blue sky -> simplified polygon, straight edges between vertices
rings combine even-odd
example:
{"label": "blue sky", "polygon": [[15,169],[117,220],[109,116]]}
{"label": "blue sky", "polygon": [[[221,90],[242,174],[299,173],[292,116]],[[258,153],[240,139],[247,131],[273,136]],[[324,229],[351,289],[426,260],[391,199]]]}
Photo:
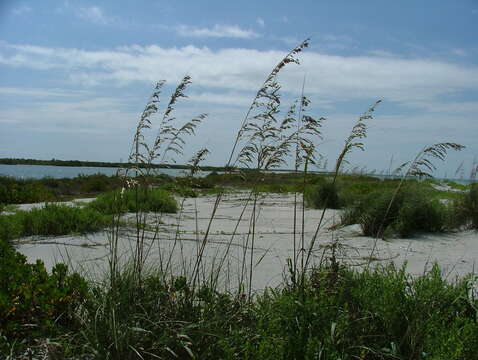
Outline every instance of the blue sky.
{"label": "blue sky", "polygon": [[178,104],[177,118],[188,119],[200,113],[208,113],[209,117],[195,136],[188,141],[184,160],[200,147],[207,146],[212,151],[206,163],[222,166],[227,160],[235,134],[255,93],[272,67],[292,48],[307,37],[311,37],[311,46],[302,54],[300,66],[290,65],[281,75],[284,106],[301,94],[302,78],[306,77],[305,92],[312,102],[311,115],[327,117],[319,150],[332,165],[357,117],[379,98],[383,100],[370,124],[365,152],[354,153],[349,166],[380,170],[388,169],[393,155],[393,166],[410,159],[425,145],[445,141],[456,142],[467,146],[467,150],[449,157],[437,174],[453,176],[461,161],[468,172],[478,151],[478,41],[478,0],[438,1],[234,1],[52,1],[24,1],[2,0],[0,4],[0,157],[18,157],[118,161],[127,159],[135,126],[156,80],[167,80],[165,97],[185,74],[191,75],[193,83],[188,90],[189,99]]}

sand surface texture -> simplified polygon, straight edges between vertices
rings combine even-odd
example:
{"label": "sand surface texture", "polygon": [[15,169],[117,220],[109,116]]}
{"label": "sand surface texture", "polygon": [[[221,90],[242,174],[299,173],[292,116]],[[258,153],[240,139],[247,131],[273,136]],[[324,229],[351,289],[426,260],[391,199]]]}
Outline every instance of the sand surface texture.
{"label": "sand surface texture", "polygon": [[[257,200],[255,236],[251,235],[252,202],[244,209],[247,196],[246,191],[224,195],[210,229],[202,260],[203,274],[210,274],[210,269],[217,269],[222,262],[217,278],[223,286],[235,288],[239,282],[249,276],[252,244],[254,240],[254,250],[252,259],[253,277],[252,285],[256,289],[280,285],[287,274],[287,259],[294,257],[294,195],[270,194]],[[312,263],[316,264],[329,256],[332,242],[337,242],[337,254],[339,259],[360,268],[371,262],[371,266],[392,262],[399,266],[407,261],[407,271],[413,274],[421,274],[437,262],[445,275],[449,279],[475,272],[475,263],[478,258],[478,232],[468,231],[443,234],[424,234],[412,238],[383,240],[360,236],[360,226],[354,225],[338,229],[332,226],[340,221],[340,211],[327,210],[313,252]],[[197,198],[179,199],[182,209],[181,213],[164,215],[149,214],[148,221],[150,227],[145,233],[145,252],[147,256],[147,266],[171,270],[177,274],[187,274],[193,267],[205,236],[216,197],[211,195]],[[104,273],[108,265],[109,245],[112,239],[111,234],[107,231],[83,236],[41,237],[31,237],[18,239],[18,250],[27,256],[29,261],[43,260],[48,268],[59,262],[64,262],[90,276],[97,277]],[[118,252],[123,263],[133,256],[137,234],[133,228],[125,228],[119,233]],[[304,209],[304,243],[307,250],[316,229],[322,210]],[[296,233],[296,252],[300,264],[301,234],[299,229]],[[297,225],[300,230],[302,220],[302,209],[299,203]],[[123,218],[134,222],[134,214],[126,214]],[[153,231],[159,221],[158,233]]]}

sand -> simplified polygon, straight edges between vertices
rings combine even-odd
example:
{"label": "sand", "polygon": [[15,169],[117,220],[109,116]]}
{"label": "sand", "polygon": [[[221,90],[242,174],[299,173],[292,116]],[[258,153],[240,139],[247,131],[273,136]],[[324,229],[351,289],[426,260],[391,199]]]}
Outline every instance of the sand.
{"label": "sand", "polygon": [[[372,265],[392,263],[400,266],[407,261],[407,271],[416,276],[431,268],[434,262],[438,263],[445,277],[450,280],[475,272],[475,263],[478,258],[478,232],[466,231],[443,234],[422,234],[412,238],[382,240],[361,236],[358,224],[336,230],[333,225],[340,221],[340,210],[327,210],[313,253],[312,262],[317,263],[330,254],[330,243],[338,242],[338,255],[340,260],[360,268],[371,262]],[[287,275],[286,260],[294,255],[293,221],[294,195],[269,194],[258,202],[253,264],[253,287],[258,290],[279,285]],[[179,214],[161,216],[159,232],[154,240],[152,231],[147,231],[148,266],[158,268],[160,260],[165,267],[171,253],[170,266],[176,274],[186,273],[193,267],[197,252],[203,239],[215,201],[215,196],[203,196],[195,199],[189,198],[183,201],[183,211]],[[248,236],[252,207],[247,206],[234,238],[232,234],[242,211],[247,193],[237,192],[226,195],[220,205],[215,219],[212,224],[203,262],[206,268],[217,266],[229,246],[229,251],[219,275],[221,283],[234,288],[240,280],[244,255],[249,265],[252,238]],[[107,231],[83,236],[31,237],[18,239],[18,249],[32,262],[41,259],[49,269],[57,262],[63,262],[93,278],[100,278],[107,267],[110,235]],[[307,248],[316,229],[322,210],[305,209],[304,216],[305,231],[304,240]],[[135,236],[131,230],[123,230],[120,235],[119,252],[124,262],[131,258],[134,250]],[[158,220],[151,214],[149,222],[152,226]],[[133,214],[126,214],[125,219],[133,219]],[[297,247],[300,248],[300,235],[297,235]],[[302,210],[299,208],[299,223]],[[31,208],[25,204],[22,208]]]}

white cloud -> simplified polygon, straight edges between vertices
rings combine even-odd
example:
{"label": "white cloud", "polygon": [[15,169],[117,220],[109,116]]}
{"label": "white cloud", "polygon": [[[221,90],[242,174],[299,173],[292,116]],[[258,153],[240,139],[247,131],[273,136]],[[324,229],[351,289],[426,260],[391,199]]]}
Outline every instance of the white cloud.
{"label": "white cloud", "polygon": [[135,122],[138,114],[131,113],[124,110],[124,101],[118,98],[95,96],[95,95],[75,97],[75,92],[68,94],[71,98],[55,100],[51,98],[43,99],[40,101],[29,101],[27,106],[13,106],[6,108],[0,109],[0,124],[13,123],[18,127],[37,131],[48,132],[70,132],[107,133],[113,131],[119,131],[129,129]]}
{"label": "white cloud", "polygon": [[[179,48],[163,48],[156,45],[125,47],[101,51],[90,51],[71,48],[53,48],[25,45],[5,45],[0,45],[0,64],[12,66],[46,70],[52,69],[65,70],[55,75],[88,85],[104,83],[123,85],[140,81],[150,83],[158,79],[164,79],[171,83],[177,82],[186,72],[192,75],[194,84],[213,89],[226,89],[230,91],[256,91],[271,69],[285,54],[281,51],[265,51],[231,48],[214,51],[206,47],[187,46]],[[396,102],[435,101],[441,96],[445,96],[462,91],[478,91],[478,67],[460,65],[436,60],[422,59],[408,59],[386,56],[337,56],[308,51],[303,54],[301,66],[289,65],[281,75],[281,80],[284,89],[297,93],[305,72],[307,78],[306,92],[327,101],[339,101],[382,98]]]}
{"label": "white cloud", "polygon": [[263,18],[259,17],[256,20],[256,21],[260,27],[265,27],[265,22]]}
{"label": "white cloud", "polygon": [[15,15],[21,15],[32,11],[32,8],[29,6],[26,5],[22,5],[18,7],[12,9],[12,13]]}
{"label": "white cloud", "polygon": [[231,106],[245,108],[249,106],[253,98],[254,94],[247,94],[240,92],[213,93],[213,92],[195,92],[189,96],[190,101],[191,101],[203,104],[205,103],[210,104],[226,105]]}
{"label": "white cloud", "polygon": [[79,95],[87,95],[89,92],[76,90],[77,91],[66,91],[62,89],[53,89],[31,88],[20,88],[4,87],[0,87],[0,94],[6,96],[18,96],[28,98],[32,97],[35,98],[63,97],[75,97]]}
{"label": "white cloud", "polygon": [[82,19],[98,24],[105,25],[113,22],[113,18],[106,16],[101,8],[94,6],[90,6],[92,7],[82,7],[78,9],[78,11],[77,15]]}
{"label": "white cloud", "polygon": [[411,101],[407,103],[407,106],[412,107],[423,109],[430,113],[438,113],[450,115],[465,114],[478,114],[478,101],[465,101],[457,102],[459,101],[444,102],[446,103],[423,101]]}
{"label": "white cloud", "polygon": [[176,31],[180,36],[189,37],[196,37],[205,38],[209,37],[218,38],[234,38],[249,39],[261,36],[252,30],[243,29],[236,25],[220,25],[216,24],[213,28],[201,28],[185,25],[180,25],[176,27]]}

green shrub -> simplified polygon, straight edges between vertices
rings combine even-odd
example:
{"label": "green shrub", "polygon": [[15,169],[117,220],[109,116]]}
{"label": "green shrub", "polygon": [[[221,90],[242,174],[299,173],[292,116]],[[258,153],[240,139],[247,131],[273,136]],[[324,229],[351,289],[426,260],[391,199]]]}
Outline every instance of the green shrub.
{"label": "green shrub", "polygon": [[4,204],[11,204],[32,203],[51,200],[54,198],[54,193],[41,184],[36,182],[32,183],[24,180],[19,180],[7,177],[0,177],[0,198]]}
{"label": "green shrub", "polygon": [[446,206],[441,203],[437,200],[427,200],[423,195],[411,194],[407,196],[400,209],[395,229],[401,237],[406,237],[411,235],[415,232],[423,231],[424,232],[441,232],[446,230],[447,217],[452,215],[447,210]]}
{"label": "green shrub", "polygon": [[[11,344],[16,340],[19,345],[21,340],[26,340],[31,342],[38,337],[46,337],[56,334],[57,327],[67,327],[71,330],[77,329],[78,325],[72,312],[85,300],[87,286],[85,280],[77,274],[68,274],[67,267],[62,264],[57,264],[49,275],[42,262],[38,261],[34,264],[26,264],[26,258],[1,240],[0,242],[0,331],[4,341]],[[2,342],[0,338],[0,348],[3,352],[8,349],[2,349]]]}
{"label": "green shrub", "polygon": [[128,212],[145,211],[149,211],[167,213],[173,213],[177,211],[178,207],[177,202],[171,194],[165,190],[158,188],[149,189],[147,188],[139,188],[137,189],[129,189],[123,192],[117,191],[107,193],[99,195],[99,196],[87,206],[90,208],[95,209],[104,214],[114,214]]}
{"label": "green shrub", "polygon": [[338,190],[337,185],[331,182],[326,181],[321,184],[308,187],[305,194],[307,203],[314,208],[325,208],[336,209],[340,208],[340,204]]}
{"label": "green shrub", "polygon": [[463,198],[458,201],[457,207],[457,211],[461,218],[463,223],[469,226],[474,229],[478,229],[478,183],[473,183],[468,192],[466,192]]}
{"label": "green shrub", "polygon": [[0,215],[0,242],[11,242],[11,240],[21,237],[23,233],[23,226],[22,217],[15,214],[12,215]]}
{"label": "green shrub", "polygon": [[400,191],[396,194],[394,190],[379,190],[372,192],[357,203],[347,208],[342,216],[342,223],[346,224],[359,223],[362,228],[363,234],[367,236],[380,236],[390,234],[396,234],[402,237],[406,237],[418,232],[441,232],[448,228],[447,224],[451,222],[450,217],[454,216],[447,206],[434,199],[430,199],[423,193],[419,187],[412,186]]}

